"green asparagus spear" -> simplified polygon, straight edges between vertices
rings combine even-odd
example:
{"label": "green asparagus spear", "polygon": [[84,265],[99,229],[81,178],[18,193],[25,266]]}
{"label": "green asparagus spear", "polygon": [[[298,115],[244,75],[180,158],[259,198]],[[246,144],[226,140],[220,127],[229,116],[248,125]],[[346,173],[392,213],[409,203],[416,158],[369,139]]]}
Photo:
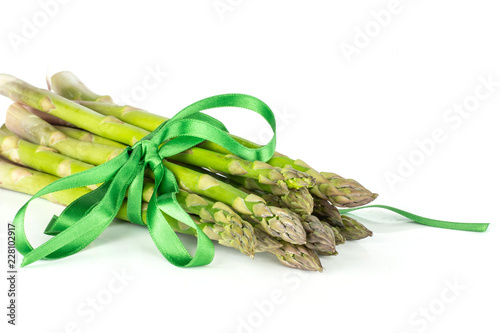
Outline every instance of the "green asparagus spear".
{"label": "green asparagus spear", "polygon": [[359,240],[373,235],[373,232],[368,229],[363,224],[351,217],[346,215],[342,215],[342,220],[344,227],[342,228],[337,228],[342,235],[346,240]]}
{"label": "green asparagus spear", "polygon": [[44,89],[40,89],[12,76],[5,74],[0,74],[0,93],[10,98],[15,101],[55,116],[79,127],[90,131],[95,134],[132,146],[149,132],[123,122],[113,117],[105,117],[76,103]]}
{"label": "green asparagus spear", "polygon": [[290,192],[288,188],[284,183],[273,185],[263,184],[256,181],[254,179],[241,177],[238,176],[226,175],[227,178],[233,182],[249,190],[262,190],[263,192],[270,193],[281,196]]}
{"label": "green asparagus spear", "polygon": [[126,145],[117,142],[97,135],[90,133],[90,132],[75,128],[65,126],[53,125],[56,129],[64,133],[69,137],[77,140],[84,141],[111,147],[122,148],[122,149],[126,148]]}
{"label": "green asparagus spear", "polygon": [[86,87],[83,82],[70,72],[60,72],[51,77],[49,84],[49,89],[53,89],[58,95],[65,96],[72,100],[93,100],[95,101],[112,103],[113,102],[110,96],[103,96],[96,94]]}
{"label": "green asparagus spear", "polygon": [[305,246],[320,253],[327,255],[332,255],[336,252],[335,245],[335,237],[334,233],[331,228],[327,228],[316,216],[312,215],[303,215],[302,220],[303,226],[307,234],[307,237]]}
{"label": "green asparagus spear", "polygon": [[256,239],[254,234],[254,230],[251,224],[245,221],[228,206],[220,202],[214,202],[206,198],[181,190],[177,195],[177,199],[182,208],[187,212],[199,216],[200,222],[204,223],[208,222],[217,224],[231,234],[237,234],[239,237],[231,237],[229,241],[238,242],[238,244],[232,244],[233,247],[238,248],[245,254],[253,257],[255,252],[256,243]]}
{"label": "green asparagus spear", "polygon": [[282,196],[278,196],[267,193],[263,193],[257,190],[255,193],[261,195],[262,198],[272,205],[284,208],[287,208],[296,213],[300,215],[311,215],[312,213],[313,203],[312,198],[308,191],[304,187],[304,189],[295,190],[291,190],[287,195]]}
{"label": "green asparagus spear", "polygon": [[282,247],[269,251],[277,256],[280,261],[286,266],[293,268],[297,268],[303,270],[318,271],[322,272],[323,268],[319,259],[315,251],[308,248],[302,245],[295,245],[288,243],[282,241]]}
{"label": "green asparagus spear", "polygon": [[314,199],[314,205],[313,214],[318,216],[322,220],[327,222],[333,226],[338,227],[343,227],[342,220],[340,213],[337,208],[333,205],[327,200],[316,197]]}
{"label": "green asparagus spear", "polygon": [[259,161],[248,161],[231,154],[226,155],[196,147],[194,147],[177,155],[170,157],[170,159],[187,164],[194,165],[200,167],[206,167],[218,172],[230,175],[239,176],[256,180],[262,184],[271,185],[286,186],[286,179],[280,172],[266,163]]}
{"label": "green asparagus spear", "polygon": [[256,253],[265,252],[270,252],[275,249],[282,247],[282,243],[280,243],[277,239],[273,237],[263,230],[261,226],[259,225],[255,225],[254,230],[254,234],[256,238],[256,244],[255,251]]}
{"label": "green asparagus spear", "polygon": [[335,245],[345,244],[345,239],[341,233],[340,234],[339,228],[335,227],[331,225],[327,222],[320,220],[320,221],[323,225],[325,228],[329,228],[332,232],[334,236],[335,241]]}
{"label": "green asparagus spear", "polygon": [[95,165],[101,164],[115,157],[121,153],[122,149],[98,145],[70,138],[40,118],[26,110],[21,104],[15,103],[7,109],[6,124],[7,128],[12,132],[26,140],[44,146],[48,146],[71,158],[78,159],[87,163]]}

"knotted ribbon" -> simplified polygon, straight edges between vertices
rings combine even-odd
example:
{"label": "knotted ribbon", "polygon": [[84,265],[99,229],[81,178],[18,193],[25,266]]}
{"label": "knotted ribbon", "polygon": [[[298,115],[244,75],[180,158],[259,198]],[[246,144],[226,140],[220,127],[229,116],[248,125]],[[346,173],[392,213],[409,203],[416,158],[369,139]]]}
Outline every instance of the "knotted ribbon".
{"label": "knotted ribbon", "polygon": [[[121,154],[106,163],[76,174],[65,177],[45,187],[35,194],[17,213],[14,220],[16,228],[16,248],[24,257],[21,267],[42,259],[56,259],[71,255],[83,249],[101,234],[112,222],[123,203],[128,189],[127,212],[130,222],[143,225],[142,214],[142,194],[145,169],[149,167],[154,172],[154,191],[147,208],[146,223],[151,237],[162,255],[173,264],[180,267],[189,267],[209,264],[213,260],[214,252],[213,243],[199,228],[177,202],[176,198],[179,188],[173,173],[162,164],[163,159],[180,153],[206,140],[216,143],[243,159],[267,161],[273,156],[276,143],[276,124],[274,114],[264,102],[252,96],[241,94],[223,94],[203,99],[185,108],[131,147],[127,147]],[[25,234],[24,221],[27,208],[31,201],[44,195],[63,190],[103,183],[97,189],[79,198],[72,203],[58,216],[53,216],[44,233],[55,236],[37,248],[32,247]],[[254,111],[263,117],[273,130],[273,136],[269,143],[257,149],[245,147],[232,138],[224,125],[216,119],[200,112],[218,107],[238,107]],[[375,205],[341,210],[341,213],[347,213],[354,210],[373,207],[388,209],[419,223],[431,226],[451,229],[473,231],[486,231],[488,223],[460,223],[435,220],[422,217],[388,206]],[[196,250],[193,257],[187,250],[167,221],[164,214],[187,225],[195,230],[197,238]]]}
{"label": "knotted ribbon", "polygon": [[[214,254],[214,247],[211,241],[199,228],[177,202],[176,198],[179,188],[173,173],[161,163],[164,158],[178,154],[206,140],[216,143],[242,158],[249,160],[267,161],[273,156],[276,143],[276,124],[274,114],[264,102],[252,96],[240,94],[223,94],[203,99],[185,108],[131,147],[127,147],[120,155],[103,164],[82,172],[62,178],[37,192],[16,214],[14,221],[17,231],[16,247],[24,257],[21,267],[42,259],[54,259],[69,256],[83,249],[102,233],[111,223],[120,209],[128,189],[127,214],[132,223],[144,224],[141,217],[143,180],[146,166],[154,172],[154,191],[147,208],[146,225],[155,244],[164,257],[176,266],[187,267],[206,265],[212,261]],[[59,217],[54,216],[45,232],[55,236],[35,249],[31,245],[26,236],[24,225],[25,213],[30,202],[39,197],[53,192],[100,183],[104,183],[93,191],[77,199],[64,210]],[[247,148],[233,139],[224,125],[214,118],[199,112],[218,107],[237,107],[251,110],[262,116],[273,130],[273,136],[269,143],[257,149]],[[191,256],[164,217],[163,213],[195,229],[197,238],[196,252]]]}

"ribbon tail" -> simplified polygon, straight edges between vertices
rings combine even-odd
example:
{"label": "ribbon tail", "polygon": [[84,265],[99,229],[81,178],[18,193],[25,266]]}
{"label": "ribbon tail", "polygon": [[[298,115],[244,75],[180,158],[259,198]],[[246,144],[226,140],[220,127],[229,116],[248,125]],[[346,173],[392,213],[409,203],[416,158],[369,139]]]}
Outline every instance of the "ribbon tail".
{"label": "ribbon tail", "polygon": [[124,150],[124,152],[107,163],[85,171],[60,179],[53,183],[48,185],[39,191],[23,205],[16,215],[13,222],[16,228],[16,249],[24,256],[33,251],[33,247],[30,243],[26,235],[24,223],[26,212],[29,205],[32,201],[44,195],[63,190],[104,182],[111,178],[117,171],[128,159],[128,152]]}
{"label": "ribbon tail", "polygon": [[[137,153],[132,153],[129,159],[126,154],[122,155],[128,158],[117,171],[113,168],[103,169],[110,175],[115,177],[108,180],[96,190],[78,199],[64,210],[60,218],[55,218],[47,231],[56,235],[48,241],[36,248],[25,252],[21,268],[41,259],[52,259],[65,257],[73,254],[84,248],[99,236],[109,225],[113,220],[121,206],[127,189],[137,171],[137,164],[140,157]],[[24,219],[26,206],[15,217]],[[63,178],[57,182],[63,183],[67,179]],[[79,215],[85,210],[85,215]]]}
{"label": "ribbon tail", "polygon": [[[174,175],[158,161],[153,170],[155,175],[155,187],[153,195],[149,203],[147,211],[147,226],[151,237],[161,254],[171,263],[179,267],[189,267],[200,266],[208,264],[213,260],[215,248],[212,242],[199,228],[193,221],[189,215],[181,208],[176,199],[176,195],[178,188]],[[177,225],[177,220],[195,229],[197,240],[197,247],[194,255],[192,257],[174,231],[171,225]],[[161,193],[158,197],[156,193]]]}
{"label": "ribbon tail", "polygon": [[[69,256],[81,250],[87,246],[101,234],[109,225],[113,220],[120,207],[125,195],[124,192],[116,196],[115,200],[110,200],[105,198],[109,193],[115,184],[120,182],[115,179],[108,181],[96,190],[91,192],[75,201],[65,209],[59,218],[53,219],[47,229],[48,234],[57,234],[48,241],[24,255],[21,268],[41,259],[56,259]],[[83,210],[87,211],[84,216],[80,215]]]}
{"label": "ribbon tail", "polygon": [[359,207],[346,209],[341,209],[338,211],[342,214],[347,213],[361,209],[370,208],[379,208],[389,210],[409,219],[417,223],[433,227],[455,230],[468,231],[479,232],[483,232],[487,230],[489,223],[474,223],[456,222],[452,222],[427,218],[411,213],[404,211],[400,209],[389,206],[383,205],[371,205]]}
{"label": "ribbon tail", "polygon": [[[178,267],[190,267],[206,265],[210,263],[213,259],[215,250],[212,242],[193,221],[189,215],[179,206],[175,198],[175,194],[171,194],[170,199],[167,199],[167,194],[161,197],[162,202],[159,208],[155,199],[151,201],[148,210],[148,227],[151,236],[158,249],[167,260]],[[177,223],[177,221],[181,222],[195,229],[197,238],[197,245],[194,256],[191,256],[170,225],[170,223]]]}

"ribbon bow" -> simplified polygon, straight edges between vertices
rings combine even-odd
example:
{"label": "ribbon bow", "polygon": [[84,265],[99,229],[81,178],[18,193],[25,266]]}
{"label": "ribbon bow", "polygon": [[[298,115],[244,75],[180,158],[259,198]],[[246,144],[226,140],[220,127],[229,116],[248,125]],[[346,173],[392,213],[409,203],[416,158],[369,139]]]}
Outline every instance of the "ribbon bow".
{"label": "ribbon bow", "polygon": [[[61,179],[47,186],[35,194],[17,213],[14,220],[17,231],[16,247],[24,257],[21,267],[42,259],[54,259],[69,256],[83,249],[102,233],[111,223],[120,209],[128,190],[127,213],[131,222],[143,225],[141,215],[143,181],[146,166],[154,172],[154,191],[147,209],[146,225],[155,244],[164,257],[176,266],[189,267],[210,264],[214,255],[214,247],[211,241],[199,228],[177,202],[176,195],[179,190],[177,182],[172,172],[162,164],[163,159],[186,150],[206,140],[219,144],[233,153],[245,159],[267,161],[273,156],[276,143],[276,126],[274,114],[264,102],[252,96],[240,94],[223,94],[203,99],[185,108],[131,147],[127,147],[120,155],[105,163],[88,170]],[[44,232],[55,237],[34,249],[26,237],[24,226],[24,219],[29,202],[39,197],[53,192],[100,183],[104,183],[93,191],[77,199],[64,210],[59,217],[54,216]],[[268,144],[257,149],[247,148],[231,138],[227,129],[219,120],[199,112],[218,107],[237,107],[249,109],[261,115],[272,128],[274,135]],[[191,256],[164,217],[163,213],[195,229],[198,241],[194,256]]]}

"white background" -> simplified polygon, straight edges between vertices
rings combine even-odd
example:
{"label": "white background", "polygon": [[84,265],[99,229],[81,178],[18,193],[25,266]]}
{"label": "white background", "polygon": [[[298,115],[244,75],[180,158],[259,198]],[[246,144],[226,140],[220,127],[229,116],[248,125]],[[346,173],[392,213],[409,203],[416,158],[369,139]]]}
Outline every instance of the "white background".
{"label": "white background", "polygon": [[[388,212],[368,210],[358,214],[375,235],[371,238],[339,246],[339,256],[322,258],[324,273],[303,273],[284,267],[270,255],[259,255],[253,261],[228,248],[216,245],[216,258],[210,266],[190,269],[175,268],[160,256],[145,228],[116,222],[84,251],[63,260],[38,262],[19,271],[18,327],[6,325],[7,284],[1,283],[2,324],[11,332],[152,332],[177,331],[232,332],[308,332],[317,331],[360,332],[498,332],[498,226],[498,160],[500,89],[500,59],[498,5],[492,1],[401,1],[392,6],[389,1],[178,1],[67,1],[56,6],[41,6],[52,1],[2,1],[0,13],[0,70],[44,87],[46,74],[70,69],[95,91],[170,117],[195,100],[219,93],[242,92],[261,98],[279,115],[278,151],[306,161],[317,169],[352,177],[380,195],[376,202],[395,206],[424,216],[455,221],[493,222],[486,234],[432,228],[411,223]],[[235,132],[262,141],[268,136],[262,122],[248,112],[212,112]],[[63,209],[42,200],[34,203],[27,220],[28,236],[37,245],[48,238],[41,233],[52,215]],[[0,189],[2,251],[6,251],[5,242],[6,225],[29,196]],[[424,155],[416,142],[428,141],[437,128],[446,136]],[[415,162],[396,184],[390,185],[386,174],[398,175],[402,159]],[[466,101],[474,109],[462,118],[448,110]],[[144,89],[143,84],[151,71],[159,72],[153,88]],[[380,25],[373,14],[390,8],[394,12]],[[496,82],[488,96],[480,77]],[[0,115],[3,119],[10,100],[0,99]],[[106,303],[93,310],[88,303],[95,297]],[[357,51],[347,57],[342,50],[348,44]],[[125,274],[132,279],[116,283],[116,275]],[[215,3],[227,10],[222,14],[214,8]],[[363,38],[359,31],[367,29],[371,36]],[[477,90],[484,95],[475,106]]]}

